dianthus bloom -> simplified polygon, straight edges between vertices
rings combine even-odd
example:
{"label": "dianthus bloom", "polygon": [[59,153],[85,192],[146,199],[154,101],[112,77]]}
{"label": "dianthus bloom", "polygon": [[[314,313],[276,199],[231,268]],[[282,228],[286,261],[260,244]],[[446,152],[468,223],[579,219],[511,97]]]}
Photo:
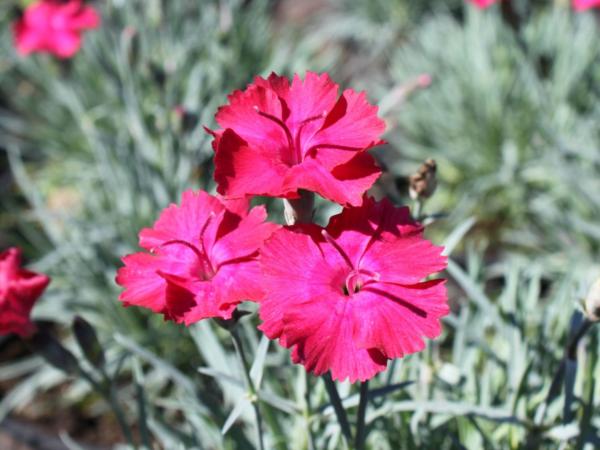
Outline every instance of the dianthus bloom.
{"label": "dianthus bloom", "polygon": [[86,29],[90,29],[98,27],[100,23],[100,16],[93,7],[83,4],[81,0],[40,0],[28,6],[21,19],[14,24],[13,31],[17,52],[23,55],[27,55],[33,52],[45,52],[53,54],[61,58],[68,58],[73,56],[79,49],[81,45],[81,32]]}
{"label": "dianthus bloom", "polygon": [[573,8],[577,11],[582,11],[597,7],[600,7],[600,0],[573,0],[572,5],[573,3]]}
{"label": "dianthus bloom", "polygon": [[230,104],[220,107],[215,117],[221,129],[209,132],[215,137],[213,144],[215,152],[215,176],[219,193],[232,198],[254,195],[289,198],[299,198],[298,189],[315,192],[330,200],[342,204],[359,205],[363,194],[375,182],[381,171],[366,150],[383,142],[380,138],[385,129],[385,124],[377,115],[377,107],[369,104],[365,94],[348,89],[338,96],[338,86],[326,75],[307,72],[304,81],[297,74],[290,83],[287,78],[272,74],[266,79],[259,77],[244,91],[235,91],[228,98]]}
{"label": "dianthus bloom", "polygon": [[428,276],[446,268],[446,258],[441,255],[442,248],[433,245],[422,237],[423,228],[411,219],[408,208],[396,208],[387,200],[378,202],[366,197],[362,206],[345,209],[331,220],[325,229],[313,224],[282,228],[273,234],[261,251],[261,266],[264,277],[265,296],[260,300],[261,328],[270,339],[279,338],[281,344],[292,349],[292,359],[317,376],[331,370],[333,379],[367,380],[386,368],[387,360],[423,350],[423,337],[433,338],[441,334],[440,318],[448,313],[447,297],[443,279],[423,281]]}
{"label": "dianthus bloom", "polygon": [[123,258],[124,266],[118,272],[116,282],[125,288],[120,297],[125,306],[136,305],[164,314],[164,318],[188,325],[204,318],[216,317],[226,319],[231,318],[234,308],[243,300],[256,299],[262,295],[259,267],[257,261],[258,250],[268,236],[276,229],[277,225],[265,223],[266,211],[263,207],[256,207],[249,211],[242,208],[245,202],[232,203],[229,210],[221,200],[202,191],[187,191],[183,194],[181,206],[173,204],[164,210],[152,228],[143,229],[140,233],[140,246],[148,251],[132,254]]}
{"label": "dianthus bloom", "polygon": [[484,9],[489,7],[493,4],[497,2],[499,0],[470,0],[470,2],[476,6],[481,9]]}
{"label": "dianthus bloom", "polygon": [[14,247],[0,253],[0,335],[15,333],[21,336],[27,336],[35,330],[30,318],[30,313],[36,301],[41,295],[47,286],[50,280],[48,276],[40,274],[21,268],[21,250]]}

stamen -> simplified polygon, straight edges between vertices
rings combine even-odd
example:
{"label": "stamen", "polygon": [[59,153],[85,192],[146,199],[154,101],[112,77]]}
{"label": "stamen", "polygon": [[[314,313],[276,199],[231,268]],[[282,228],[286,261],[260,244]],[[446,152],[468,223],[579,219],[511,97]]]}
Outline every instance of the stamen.
{"label": "stamen", "polygon": [[182,245],[193,251],[197,258],[202,261],[204,257],[203,256],[199,249],[190,243],[186,241],[177,239],[173,239],[175,240],[170,240],[163,243],[157,247],[154,247],[151,251],[151,253],[154,253],[157,248],[160,248],[175,244]]}
{"label": "stamen", "polygon": [[188,241],[177,239],[170,240],[163,243],[157,247],[151,249],[151,253],[155,253],[156,249],[171,245],[182,245],[192,251],[197,258],[203,269],[202,276],[207,276],[212,277],[216,272],[207,253],[204,241],[204,235],[215,214],[211,212],[200,232],[199,238],[201,249],[199,249]]}
{"label": "stamen", "polygon": [[302,125],[304,125],[310,122],[321,119],[324,119],[327,113],[328,112],[324,111],[320,114],[318,114],[316,115],[303,120],[299,123]]}
{"label": "stamen", "polygon": [[333,238],[326,230],[322,230],[321,234],[329,244],[331,244],[338,252],[342,257],[349,267],[354,271],[354,267],[350,259],[346,253]]}
{"label": "stamen", "polygon": [[259,115],[267,119],[272,121],[282,128],[286,135],[290,149],[293,150],[294,146],[293,138],[288,127],[286,125],[282,120],[270,114],[264,112],[259,109],[258,106],[254,106],[254,108]]}
{"label": "stamen", "polygon": [[353,270],[347,275],[345,282],[344,291],[345,295],[350,295],[358,292],[366,286],[371,284],[376,283],[380,280],[380,275],[378,273],[363,269]]}
{"label": "stamen", "polygon": [[307,150],[307,154],[314,150],[318,147],[319,148],[323,148],[340,150],[349,151],[353,151],[357,152],[363,150],[363,148],[361,147],[356,147],[346,146],[334,144],[329,144],[325,143],[327,144],[318,144],[311,147]]}
{"label": "stamen", "polygon": [[302,150],[301,139],[302,132],[305,125],[316,120],[324,119],[326,115],[326,110],[323,113],[310,117],[301,121],[298,130],[296,134],[295,143],[295,153],[297,161],[300,162],[304,160],[304,155]]}
{"label": "stamen", "polygon": [[216,272],[211,262],[206,249],[204,239],[204,235],[208,227],[214,218],[216,213],[211,212],[208,217],[200,232],[199,236],[199,240],[201,245],[202,252],[204,256],[204,261],[208,268],[212,274],[216,273]]}

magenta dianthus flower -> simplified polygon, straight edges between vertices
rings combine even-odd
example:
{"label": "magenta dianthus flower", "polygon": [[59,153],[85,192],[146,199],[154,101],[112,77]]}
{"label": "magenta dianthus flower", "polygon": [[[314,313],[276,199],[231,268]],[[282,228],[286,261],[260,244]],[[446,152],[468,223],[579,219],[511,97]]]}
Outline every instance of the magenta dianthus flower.
{"label": "magenta dianthus flower", "polygon": [[219,108],[215,118],[221,129],[209,132],[214,136],[213,147],[215,151],[215,178],[218,185],[218,192],[227,197],[240,197],[254,195],[289,198],[298,198],[298,189],[315,192],[332,201],[342,204],[360,205],[363,193],[379,178],[380,170],[366,150],[383,142],[380,138],[385,129],[385,122],[377,117],[377,107],[369,104],[364,93],[358,93],[351,89],[344,90],[338,97],[339,86],[326,75],[307,72],[304,81],[297,74],[290,83],[287,78],[272,74],[266,79],[259,77],[244,91],[235,91],[229,97],[229,104]]}
{"label": "magenta dianthus flower", "polygon": [[50,282],[50,278],[46,275],[33,272],[21,267],[21,250],[15,246],[0,253],[0,335],[14,333],[24,337],[35,331],[35,327],[30,318],[31,310]]}
{"label": "magenta dianthus flower", "polygon": [[469,0],[470,2],[476,6],[481,9],[485,9],[489,7],[498,1],[499,0]]}
{"label": "magenta dianthus flower", "polygon": [[261,206],[249,210],[242,208],[249,203],[243,201],[227,204],[203,191],[186,191],[182,197],[181,206],[173,204],[164,210],[152,228],[143,229],[140,233],[140,246],[148,251],[129,255],[122,258],[125,266],[119,269],[116,282],[125,288],[120,297],[125,306],[136,305],[164,314],[166,319],[189,325],[202,319],[214,317],[226,319],[231,318],[233,311],[241,301],[259,298],[263,293],[260,280],[261,276],[257,260],[258,250],[265,240],[279,226],[266,222],[266,209]]}
{"label": "magenta dianthus flower", "polygon": [[317,376],[331,370],[333,379],[367,380],[386,368],[387,361],[424,349],[423,337],[433,338],[441,334],[440,318],[449,312],[444,279],[423,280],[427,277],[446,268],[446,260],[440,247],[436,247],[422,237],[423,227],[412,220],[408,208],[396,208],[387,200],[378,202],[366,197],[362,206],[345,209],[331,220],[325,229],[313,224],[288,227],[278,230],[265,243],[260,256],[265,294],[260,303],[261,329],[272,339],[278,338],[283,346],[291,348],[294,362],[302,364]]}
{"label": "magenta dianthus flower", "polygon": [[21,19],[14,23],[13,28],[16,50],[24,56],[34,52],[44,52],[53,54],[61,58],[68,58],[74,56],[81,47],[81,34],[83,30],[95,28],[100,25],[100,16],[92,6],[87,5],[80,0],[69,0],[65,1],[53,0],[38,0],[27,7]]}
{"label": "magenta dianthus flower", "polygon": [[584,11],[592,8],[596,8],[600,7],[600,0],[573,0],[572,4],[574,9],[577,11]]}

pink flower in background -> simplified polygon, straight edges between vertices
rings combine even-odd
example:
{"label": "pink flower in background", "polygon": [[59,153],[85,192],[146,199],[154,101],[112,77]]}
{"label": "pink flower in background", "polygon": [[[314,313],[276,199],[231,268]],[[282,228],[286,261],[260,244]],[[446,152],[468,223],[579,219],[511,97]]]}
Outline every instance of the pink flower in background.
{"label": "pink flower in background", "polygon": [[30,313],[36,301],[41,295],[51,280],[47,275],[40,274],[21,268],[21,250],[14,247],[0,253],[0,335],[15,333],[22,336],[26,336],[32,333],[35,328],[30,319]]}
{"label": "pink flower in background", "polygon": [[577,11],[582,11],[593,8],[598,7],[600,7],[600,0],[573,0],[572,4],[574,9]]}
{"label": "pink flower in background", "polygon": [[38,0],[27,7],[21,19],[13,25],[13,32],[18,53],[25,55],[35,52],[45,52],[53,54],[61,58],[68,58],[73,56],[79,49],[81,45],[81,34],[83,30],[95,28],[100,25],[100,16],[93,7],[86,5],[80,0],[70,0],[66,1],[54,0]]}
{"label": "pink flower in background", "polygon": [[380,202],[365,197],[363,206],[345,209],[332,219],[325,229],[313,224],[282,228],[274,233],[261,250],[260,261],[264,277],[265,296],[260,300],[261,328],[270,339],[279,338],[281,344],[291,349],[294,362],[302,364],[317,376],[331,370],[333,379],[367,380],[386,368],[387,360],[422,350],[424,346],[423,337],[433,338],[441,334],[440,318],[449,312],[443,279],[423,281],[428,276],[446,268],[446,258],[441,255],[442,248],[433,245],[422,237],[422,227],[411,219],[408,208],[395,208],[387,199]]}
{"label": "pink flower in background", "polygon": [[148,251],[132,254],[122,258],[125,266],[118,270],[116,282],[125,288],[120,297],[125,306],[136,305],[164,314],[164,318],[188,325],[204,318],[215,317],[229,319],[238,303],[248,299],[257,299],[262,295],[260,271],[257,260],[258,250],[268,236],[278,227],[274,224],[265,223],[266,211],[263,207],[256,207],[248,212],[247,203],[239,202],[232,204],[234,211],[228,209],[222,201],[202,191],[187,191],[182,195],[181,207],[173,204],[164,210],[152,228],[143,229],[140,233],[140,246]]}
{"label": "pink flower in background", "polygon": [[222,128],[215,131],[207,130],[214,136],[213,147],[215,151],[215,175],[219,193],[231,198],[256,195],[290,198],[298,198],[298,189],[315,192],[330,200],[342,204],[360,205],[363,194],[375,181],[381,172],[366,150],[382,143],[380,138],[385,129],[385,122],[377,117],[377,107],[369,104],[365,94],[348,89],[338,95],[339,87],[326,75],[307,72],[304,81],[297,74],[290,83],[287,78],[271,74],[267,80],[257,76],[245,91],[235,91],[229,97],[229,104],[221,107],[216,114],[216,121]]}
{"label": "pink flower in background", "polygon": [[493,4],[497,2],[499,0],[469,0],[471,3],[482,9],[488,8],[489,7]]}

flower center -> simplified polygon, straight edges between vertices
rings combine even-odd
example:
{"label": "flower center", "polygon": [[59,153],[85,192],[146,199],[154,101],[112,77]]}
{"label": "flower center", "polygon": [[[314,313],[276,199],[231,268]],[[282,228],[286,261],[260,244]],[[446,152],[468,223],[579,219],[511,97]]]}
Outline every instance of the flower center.
{"label": "flower center", "polygon": [[289,152],[291,156],[291,166],[299,164],[303,161],[304,155],[301,136],[304,128],[308,123],[325,118],[327,114],[326,110],[322,113],[305,119],[299,122],[297,128],[293,134],[288,125],[282,120],[273,115],[264,112],[259,109],[258,106],[253,107],[259,115],[273,122],[283,130],[286,136]]}
{"label": "flower center", "polygon": [[[360,291],[363,286],[379,281],[380,277],[379,273],[373,272],[366,269],[356,268],[352,260],[345,251],[326,230],[322,230],[321,234],[325,239],[340,255],[350,270],[350,271],[346,277],[342,290],[345,296],[349,296]],[[356,265],[360,265],[360,262]]]}
{"label": "flower center", "polygon": [[369,283],[375,282],[379,280],[379,274],[377,273],[362,269],[357,270],[353,269],[346,277],[344,286],[343,287],[343,291],[346,296],[350,296],[355,293],[359,292],[363,286]]}
{"label": "flower center", "polygon": [[201,230],[199,236],[200,248],[185,240],[175,239],[164,242],[158,248],[176,244],[184,246],[192,251],[197,258],[197,261],[199,265],[199,269],[196,275],[203,281],[209,281],[214,277],[217,271],[213,266],[208,255],[204,242],[204,235],[215,214],[211,214],[208,218]]}

